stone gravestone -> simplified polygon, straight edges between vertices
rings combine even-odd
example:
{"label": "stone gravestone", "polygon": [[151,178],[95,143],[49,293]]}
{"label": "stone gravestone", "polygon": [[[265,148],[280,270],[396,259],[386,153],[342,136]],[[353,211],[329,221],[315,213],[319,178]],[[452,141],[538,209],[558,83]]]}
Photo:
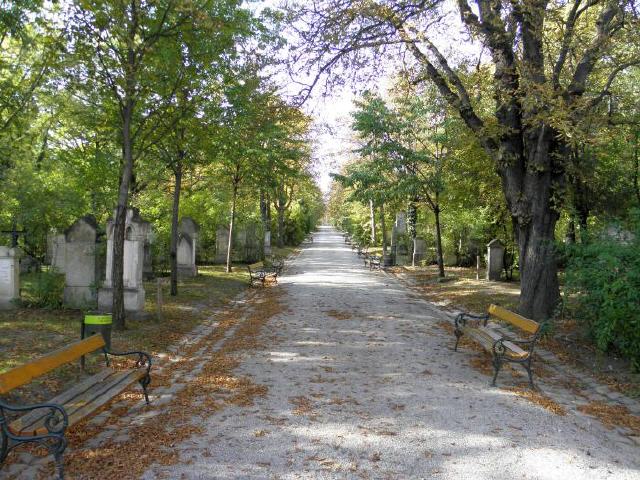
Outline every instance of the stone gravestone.
{"label": "stone gravestone", "polygon": [[189,217],[185,217],[180,220],[178,228],[178,240],[177,253],[178,275],[182,277],[192,277],[197,276],[196,255],[197,242],[198,238],[199,227],[195,221]]}
{"label": "stone gravestone", "polygon": [[413,259],[413,265],[419,266],[421,261],[425,259],[427,251],[426,250],[426,243],[425,239],[418,237],[414,238]]}
{"label": "stone gravestone", "polygon": [[229,234],[228,228],[221,226],[216,231],[216,248],[215,263],[226,263],[227,257],[228,246]]}
{"label": "stone gravestone", "polygon": [[19,259],[16,250],[5,246],[0,246],[0,308],[4,309],[13,307],[12,301],[19,299],[20,280]]}
{"label": "stone gravestone", "polygon": [[395,265],[405,265],[408,261],[408,247],[406,243],[407,226],[406,219],[406,212],[397,212],[395,223],[392,229],[391,252],[393,260]]}
{"label": "stone gravestone", "polygon": [[[140,312],[144,310],[145,294],[143,283],[144,251],[145,243],[149,241],[151,229],[151,224],[141,218],[137,209],[131,208],[126,211],[124,254],[124,269],[123,273],[125,310],[129,312]],[[113,293],[113,237],[115,222],[112,218],[107,225],[107,245],[106,278],[103,287],[99,290],[98,299],[99,309],[108,311],[112,309]]]}
{"label": "stone gravestone", "polygon": [[503,243],[499,239],[494,239],[487,244],[487,271],[486,276],[487,280],[496,281],[500,281],[504,265],[504,254],[505,248]]}
{"label": "stone gravestone", "polygon": [[249,263],[253,263],[259,260],[260,256],[260,244],[258,234],[258,226],[254,223],[250,223],[252,224],[247,225],[245,232],[245,247],[244,262]]}
{"label": "stone gravestone", "polygon": [[65,277],[64,300],[66,305],[76,308],[91,306],[95,307],[96,297],[96,250],[97,224],[94,216],[88,215],[75,221],[65,233],[65,263],[64,267]]}
{"label": "stone gravestone", "polygon": [[234,229],[235,233],[232,243],[233,247],[232,256],[234,262],[243,263],[246,261],[247,253],[247,240],[248,236],[246,228],[242,228]]}
{"label": "stone gravestone", "polygon": [[265,257],[269,257],[272,255],[271,240],[271,231],[267,230],[264,233],[264,246],[263,250],[264,254]]}
{"label": "stone gravestone", "polygon": [[47,238],[48,253],[47,255],[51,268],[55,270],[58,273],[65,273],[66,257],[66,238],[64,234],[48,233]]}

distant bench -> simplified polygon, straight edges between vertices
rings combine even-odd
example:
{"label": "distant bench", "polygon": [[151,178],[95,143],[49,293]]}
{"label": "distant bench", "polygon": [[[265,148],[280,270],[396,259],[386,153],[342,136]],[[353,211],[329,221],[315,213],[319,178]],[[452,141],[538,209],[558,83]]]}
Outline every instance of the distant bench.
{"label": "distant bench", "polygon": [[[64,478],[63,456],[67,443],[65,436],[67,428],[79,422],[107,403],[134,383],[139,382],[142,387],[146,402],[149,403],[147,388],[150,383],[151,358],[147,353],[138,351],[117,353],[107,350],[103,336],[98,334],[83,340],[78,341],[30,362],[0,374],[0,395],[4,395],[61,366],[79,359],[85,355],[99,350],[104,354],[107,366],[98,373],[77,383],[69,389],[46,403],[14,406],[0,401],[0,466],[4,461],[11,450],[21,444],[34,443],[46,446],[49,453],[54,457],[59,478]],[[135,367],[124,370],[115,370],[109,367],[109,356],[130,356],[137,356]],[[22,416],[14,420],[9,417],[17,412],[26,412]]]}
{"label": "distant bench", "polygon": [[[531,366],[535,346],[540,336],[543,325],[496,305],[491,304],[486,315],[474,315],[466,313],[459,314],[455,319],[455,331],[456,341],[454,350],[457,351],[459,340],[464,335],[468,335],[476,341],[486,350],[492,354],[494,371],[492,385],[495,386],[498,373],[505,362],[521,364],[527,372],[531,388],[534,388]],[[527,338],[521,339],[503,335],[493,325],[489,325],[487,321],[492,317],[505,322],[529,334]]]}
{"label": "distant bench", "polygon": [[251,266],[247,265],[248,270],[250,279],[250,285],[253,286],[257,285],[261,286],[265,286],[267,280],[272,280],[277,284],[277,278],[281,271],[283,267],[283,263],[282,262],[278,263],[275,263],[269,266],[264,266],[258,269],[252,269]]}

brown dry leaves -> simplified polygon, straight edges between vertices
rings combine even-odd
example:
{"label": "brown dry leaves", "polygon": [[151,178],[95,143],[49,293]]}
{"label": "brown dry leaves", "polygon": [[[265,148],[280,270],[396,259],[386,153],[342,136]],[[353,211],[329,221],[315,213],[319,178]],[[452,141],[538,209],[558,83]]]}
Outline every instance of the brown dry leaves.
{"label": "brown dry leaves", "polygon": [[[81,442],[101,432],[104,427],[90,427],[84,422],[69,432],[70,445],[80,445],[64,457],[69,478],[117,478],[122,479],[137,478],[153,464],[166,465],[174,464],[179,460],[173,445],[203,431],[201,427],[194,423],[194,416],[207,416],[229,404],[244,406],[252,405],[255,398],[267,394],[267,386],[257,385],[249,378],[233,376],[233,371],[239,364],[238,356],[244,350],[260,348],[259,335],[262,327],[274,316],[283,311],[280,301],[282,293],[279,289],[270,289],[267,299],[264,294],[255,294],[249,305],[240,309],[224,311],[214,332],[181,352],[183,360],[167,365],[163,372],[163,379],[166,383],[170,377],[179,379],[191,371],[203,357],[210,356],[201,373],[173,398],[171,402],[157,415],[146,421],[143,425],[128,429],[129,439],[122,442],[107,441],[94,449],[82,449]],[[210,349],[224,337],[240,320],[242,322],[217,352],[206,351],[202,357],[194,354],[203,347]],[[155,376],[151,387],[157,384]],[[120,418],[115,416],[114,424]]]}
{"label": "brown dry leaves", "polygon": [[336,309],[332,309],[325,312],[332,317],[338,320],[348,320],[352,318],[352,314],[350,312],[335,310]]}
{"label": "brown dry leaves", "polygon": [[631,430],[636,434],[640,434],[640,417],[631,414],[625,406],[621,405],[610,405],[600,401],[593,401],[586,405],[580,406],[576,409],[586,414],[598,418],[603,424],[609,428],[616,426],[625,427]]}
{"label": "brown dry leaves", "polygon": [[536,404],[557,415],[563,416],[566,415],[566,411],[564,407],[538,391],[530,389],[528,386],[520,386],[516,387],[510,387],[505,389]]}

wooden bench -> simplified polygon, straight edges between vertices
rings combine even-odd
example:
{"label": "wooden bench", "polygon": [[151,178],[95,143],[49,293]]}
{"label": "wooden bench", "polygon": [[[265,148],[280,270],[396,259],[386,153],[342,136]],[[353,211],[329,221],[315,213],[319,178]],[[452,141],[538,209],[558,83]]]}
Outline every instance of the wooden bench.
{"label": "wooden bench", "polygon": [[376,269],[381,270],[381,264],[382,256],[375,255],[371,255],[370,257],[369,255],[369,266],[370,270],[372,270]]}
{"label": "wooden bench", "polygon": [[[90,353],[100,351],[105,355],[107,365],[100,372],[81,381],[46,403],[26,405],[10,405],[0,400],[0,467],[13,448],[26,443],[35,443],[46,447],[48,451],[54,458],[59,478],[64,478],[63,456],[67,443],[65,433],[68,428],[87,417],[136,382],[141,384],[147,404],[149,401],[147,389],[150,383],[151,356],[144,352],[124,352],[118,353],[107,350],[102,335],[96,334],[86,339],[78,341],[30,362],[12,369],[0,375],[0,395],[4,395],[61,366],[73,362]],[[112,369],[109,365],[109,356],[130,356],[137,357],[134,368],[123,370]]]}
{"label": "wooden bench", "polygon": [[[535,346],[540,336],[544,324],[540,324],[532,320],[498,306],[491,304],[486,315],[474,315],[466,313],[459,314],[455,319],[455,331],[456,341],[454,350],[457,351],[459,340],[463,335],[467,335],[476,341],[492,355],[494,371],[492,385],[495,386],[498,373],[505,362],[521,364],[527,372],[531,388],[534,388],[531,366]],[[504,335],[496,329],[496,325],[492,325],[487,322],[493,317],[525,332],[528,336],[523,339]]]}
{"label": "wooden bench", "polygon": [[276,269],[267,268],[257,269],[252,270],[248,264],[247,267],[250,278],[250,285],[253,286],[258,285],[265,286],[267,280],[274,280],[275,283],[277,283],[277,277],[280,271]]}

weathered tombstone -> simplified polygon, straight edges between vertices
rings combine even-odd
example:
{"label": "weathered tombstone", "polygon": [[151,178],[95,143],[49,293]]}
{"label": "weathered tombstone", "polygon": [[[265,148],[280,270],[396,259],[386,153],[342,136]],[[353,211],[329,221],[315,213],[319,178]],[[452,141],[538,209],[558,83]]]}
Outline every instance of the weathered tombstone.
{"label": "weathered tombstone", "polygon": [[[126,211],[124,254],[124,269],[123,273],[124,289],[124,302],[125,310],[131,312],[140,312],[144,310],[145,294],[143,283],[144,249],[145,242],[148,242],[151,229],[151,224],[141,218],[137,209],[131,208]],[[113,236],[115,223],[113,219],[107,223],[107,245],[106,278],[103,286],[99,291],[98,297],[99,309],[108,311],[112,309],[113,295]]]}
{"label": "weathered tombstone", "polygon": [[199,227],[195,221],[189,217],[183,217],[180,221],[178,228],[179,235],[178,240],[177,253],[178,275],[182,277],[193,277],[197,275],[196,256],[196,251]]}
{"label": "weathered tombstone", "polygon": [[391,248],[391,255],[393,259],[393,263],[396,265],[404,265],[408,263],[408,246],[406,242],[407,227],[406,216],[406,212],[397,212],[395,223],[392,229]]}
{"label": "weathered tombstone", "polygon": [[487,280],[496,281],[500,280],[504,265],[504,254],[505,248],[503,243],[498,239],[492,239],[487,245],[487,271],[486,276]]}
{"label": "weathered tombstone", "polygon": [[48,256],[49,264],[57,273],[65,273],[66,257],[66,239],[64,234],[57,234],[52,232],[47,235]]}
{"label": "weathered tombstone", "polygon": [[259,260],[260,254],[260,244],[258,234],[258,226],[254,223],[250,223],[252,224],[247,225],[245,233],[245,247],[244,262],[249,263],[253,263]]}
{"label": "weathered tombstone", "polygon": [[88,215],[75,221],[65,233],[65,263],[64,267],[65,275],[64,301],[66,305],[77,308],[89,306],[95,306],[96,296],[96,248],[97,224],[94,216]]}
{"label": "weathered tombstone", "polygon": [[221,226],[216,231],[216,248],[215,263],[226,263],[227,257],[229,235],[229,231],[227,227]]}
{"label": "weathered tombstone", "polygon": [[16,249],[11,248],[4,246],[0,246],[0,308],[4,309],[13,307],[12,301],[19,299],[20,278],[19,261]]}
{"label": "weathered tombstone", "polygon": [[414,246],[413,251],[413,265],[419,266],[421,261],[425,259],[426,255],[426,243],[425,239],[419,237],[415,237],[413,242]]}
{"label": "weathered tombstone", "polygon": [[267,230],[264,233],[264,247],[263,251],[265,257],[269,257],[272,255],[271,240],[271,231]]}
{"label": "weathered tombstone", "polygon": [[233,247],[232,256],[234,262],[242,263],[246,261],[247,247],[247,239],[248,237],[246,228],[242,227],[237,229],[232,242]]}

